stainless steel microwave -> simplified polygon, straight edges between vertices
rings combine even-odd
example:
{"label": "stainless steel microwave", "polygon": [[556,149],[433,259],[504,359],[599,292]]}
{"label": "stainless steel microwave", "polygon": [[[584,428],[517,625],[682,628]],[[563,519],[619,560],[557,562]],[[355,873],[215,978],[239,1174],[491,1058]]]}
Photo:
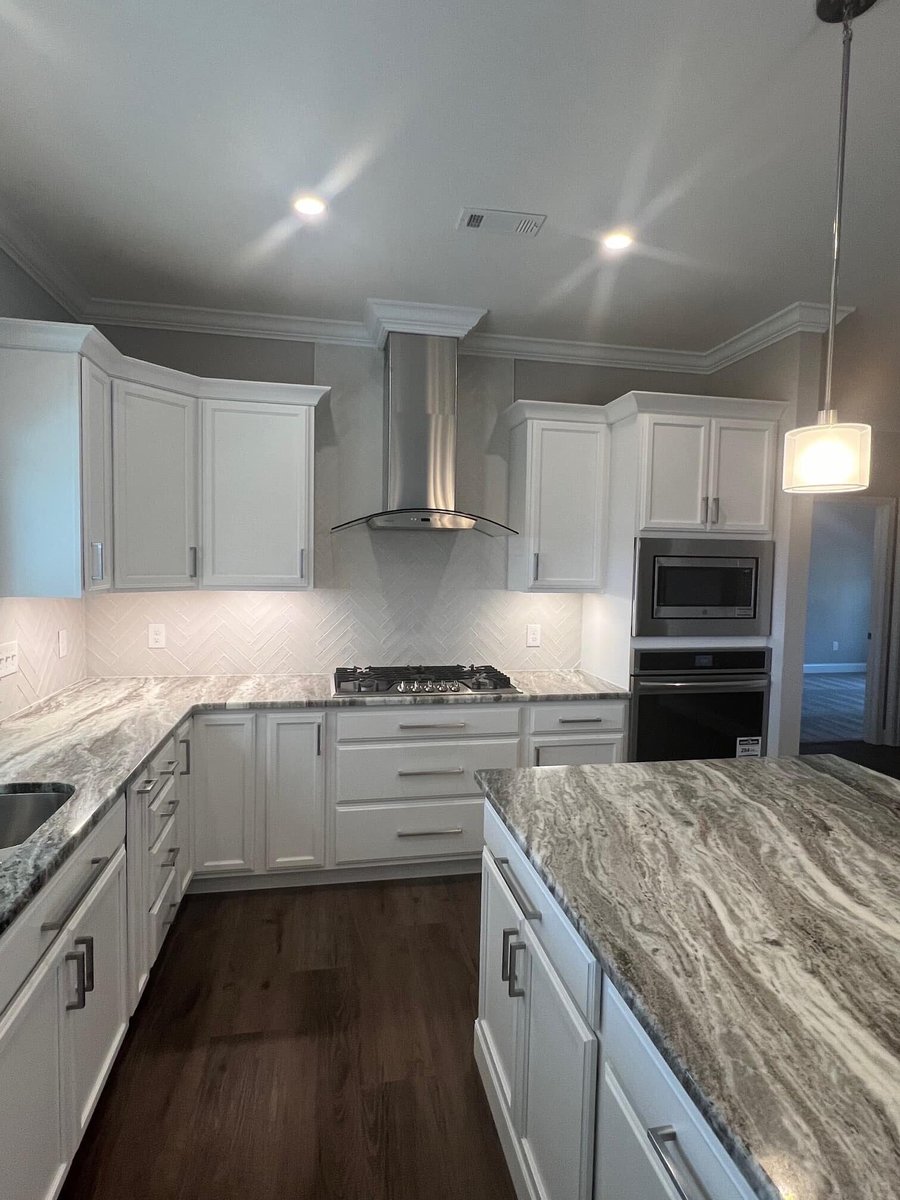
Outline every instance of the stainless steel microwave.
{"label": "stainless steel microwave", "polygon": [[766,636],[770,633],[774,545],[771,541],[699,539],[639,538],[636,543],[633,630],[634,636]]}

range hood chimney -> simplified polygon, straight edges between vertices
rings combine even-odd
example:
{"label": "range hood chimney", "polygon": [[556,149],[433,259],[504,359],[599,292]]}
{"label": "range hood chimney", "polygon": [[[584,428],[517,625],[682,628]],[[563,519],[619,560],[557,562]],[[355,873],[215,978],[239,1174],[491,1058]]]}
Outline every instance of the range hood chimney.
{"label": "range hood chimney", "polygon": [[507,536],[517,532],[502,524],[456,508],[457,396],[457,363],[458,339],[484,315],[482,310],[402,305],[380,301],[369,301],[369,314],[377,322],[374,330],[377,342],[385,347],[383,452],[384,456],[382,510],[334,527],[333,532],[364,524],[375,530],[455,531],[474,530],[493,536]]}

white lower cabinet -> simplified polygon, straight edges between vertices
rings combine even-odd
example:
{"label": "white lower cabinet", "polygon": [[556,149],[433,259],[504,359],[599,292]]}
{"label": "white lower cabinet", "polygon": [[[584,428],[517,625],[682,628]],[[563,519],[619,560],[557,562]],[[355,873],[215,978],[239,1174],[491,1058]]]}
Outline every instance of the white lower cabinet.
{"label": "white lower cabinet", "polygon": [[521,1006],[513,1002],[509,994],[507,965],[510,942],[520,938],[522,919],[520,911],[490,853],[485,850],[483,854],[481,928],[481,966],[479,984],[478,1028],[488,1054],[500,1098],[511,1115],[516,1113],[515,1083],[517,1074],[520,1017]]}
{"label": "white lower cabinet", "polygon": [[323,866],[325,859],[325,824],[322,743],[322,717],[298,712],[268,715],[261,719],[265,721],[265,869],[271,871]]}
{"label": "white lower cabinet", "polygon": [[596,1200],[678,1200],[661,1162],[653,1150],[647,1134],[632,1107],[612,1067],[604,1062],[600,1080],[598,1108]]}
{"label": "white lower cabinet", "polygon": [[192,748],[196,772],[193,790],[194,820],[194,864],[196,873],[221,875],[254,871],[255,862],[255,734],[256,718],[254,713],[208,713],[194,717]]}
{"label": "white lower cabinet", "polygon": [[542,738],[531,738],[532,766],[562,766],[617,763],[624,761],[624,737],[620,735],[611,735],[606,737],[586,739]]}

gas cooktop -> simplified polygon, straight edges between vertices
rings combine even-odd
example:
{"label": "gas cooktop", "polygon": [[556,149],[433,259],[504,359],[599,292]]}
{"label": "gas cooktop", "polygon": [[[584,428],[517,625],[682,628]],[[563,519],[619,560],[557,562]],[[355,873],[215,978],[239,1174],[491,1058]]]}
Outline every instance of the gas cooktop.
{"label": "gas cooktop", "polygon": [[336,669],[334,676],[334,694],[446,694],[489,693],[520,694],[508,676],[489,665],[477,666],[449,666],[350,667]]}

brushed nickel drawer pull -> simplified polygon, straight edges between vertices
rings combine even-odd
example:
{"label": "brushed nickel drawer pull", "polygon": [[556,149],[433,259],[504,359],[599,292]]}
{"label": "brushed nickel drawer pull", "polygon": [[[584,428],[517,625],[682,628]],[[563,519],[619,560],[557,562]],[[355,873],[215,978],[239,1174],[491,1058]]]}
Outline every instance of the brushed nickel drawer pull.
{"label": "brushed nickel drawer pull", "polygon": [[166,767],[160,770],[160,776],[167,776],[174,775],[178,767],[178,760],[168,760]]}
{"label": "brushed nickel drawer pull", "polygon": [[74,961],[76,965],[76,999],[72,1001],[67,1001],[65,1006],[66,1010],[76,1010],[85,1008],[86,1000],[86,968],[84,951],[66,953],[65,958],[67,962]]}
{"label": "brushed nickel drawer pull", "polygon": [[164,927],[169,926],[174,922],[176,912],[179,906],[179,902],[175,901],[169,904],[168,909],[168,915],[162,923]]}
{"label": "brushed nickel drawer pull", "polygon": [[465,767],[456,767],[452,768],[430,769],[420,769],[398,770],[397,775],[401,777],[434,776],[460,775],[465,773]]}
{"label": "brushed nickel drawer pull", "polygon": [[542,919],[542,914],[531,903],[521,886],[515,878],[507,858],[495,858],[494,861],[497,868],[523,914],[526,920],[533,921]]}
{"label": "brushed nickel drawer pull", "polygon": [[599,717],[584,717],[582,718],[558,718],[559,725],[601,724],[605,718]]}
{"label": "brushed nickel drawer pull", "polygon": [[136,795],[149,795],[155,788],[160,780],[151,777],[147,779],[135,789]]}
{"label": "brushed nickel drawer pull", "polygon": [[463,721],[447,721],[449,722],[411,723],[398,723],[398,728],[402,730],[413,730],[422,729],[426,730],[435,729],[447,729],[466,728],[467,722]]}
{"label": "brushed nickel drawer pull", "polygon": [[181,773],[183,777],[191,776],[191,741],[189,737],[179,739],[179,743],[185,747],[185,765],[184,769]]}
{"label": "brushed nickel drawer pull", "polygon": [[74,945],[83,951],[85,955],[85,992],[93,992],[95,988],[95,971],[94,938],[91,936],[82,936],[74,939]]}
{"label": "brushed nickel drawer pull", "polygon": [[516,964],[517,955],[520,950],[526,949],[526,944],[522,941],[510,942],[508,961],[508,994],[510,998],[521,998],[525,996],[525,990],[517,985]]}
{"label": "brushed nickel drawer pull", "polygon": [[99,541],[90,542],[92,558],[91,582],[100,582],[104,580],[104,564],[103,543]]}
{"label": "brushed nickel drawer pull", "polygon": [[160,869],[164,870],[175,866],[175,864],[180,853],[180,847],[171,847],[169,851],[169,857],[161,865]]}
{"label": "brushed nickel drawer pull", "polygon": [[[647,1132],[650,1142],[674,1188],[679,1200],[696,1200],[700,1193],[698,1189],[693,1187],[688,1191],[676,1167],[667,1151],[667,1145],[677,1142],[677,1133],[674,1127],[669,1124],[648,1128]],[[705,1189],[702,1194],[706,1196]]]}
{"label": "brushed nickel drawer pull", "polygon": [[90,862],[92,869],[82,888],[78,892],[62,917],[41,924],[41,932],[55,932],[61,930],[68,922],[85,897],[90,891],[110,860],[108,856],[92,858]]}
{"label": "brushed nickel drawer pull", "polygon": [[504,928],[502,936],[501,967],[501,980],[508,983],[509,977],[509,951],[510,939],[518,934],[518,928]]}
{"label": "brushed nickel drawer pull", "polygon": [[464,831],[462,827],[453,827],[449,828],[424,830],[398,830],[396,836],[399,838],[412,838],[438,836],[462,835]]}

